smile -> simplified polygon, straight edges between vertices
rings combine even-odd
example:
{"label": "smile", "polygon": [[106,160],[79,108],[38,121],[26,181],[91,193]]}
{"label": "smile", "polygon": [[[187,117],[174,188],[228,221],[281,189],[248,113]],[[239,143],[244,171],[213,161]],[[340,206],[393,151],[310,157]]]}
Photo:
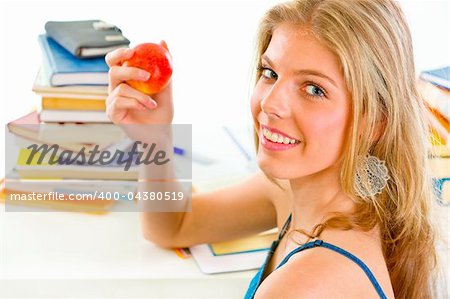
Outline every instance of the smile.
{"label": "smile", "polygon": [[262,127],[262,133],[264,137],[265,137],[270,141],[275,143],[286,144],[291,144],[300,143],[300,141],[289,137],[283,134],[279,131],[277,130],[276,132],[266,127]]}
{"label": "smile", "polygon": [[284,134],[279,131],[274,129],[270,129],[264,126],[262,126],[261,132],[262,138],[260,138],[263,147],[269,150],[273,150],[277,151],[286,150],[296,146],[301,143],[300,141]]}

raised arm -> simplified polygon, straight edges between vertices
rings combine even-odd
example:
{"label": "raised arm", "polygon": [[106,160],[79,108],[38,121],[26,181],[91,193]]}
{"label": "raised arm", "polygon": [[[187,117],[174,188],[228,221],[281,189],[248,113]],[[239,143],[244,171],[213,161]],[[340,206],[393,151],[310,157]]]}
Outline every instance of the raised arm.
{"label": "raised arm", "polygon": [[[145,238],[160,246],[169,247],[182,247],[205,242],[213,242],[242,237],[269,229],[276,226],[277,215],[274,203],[275,199],[284,196],[280,189],[266,178],[263,173],[258,173],[242,183],[215,191],[201,194],[192,194],[192,212],[155,212],[145,211],[141,212],[141,219],[143,234]],[[111,120],[117,125],[134,124],[171,124],[173,117],[173,111],[172,88],[171,83],[158,94],[146,95],[126,84],[126,80],[146,80],[150,74],[144,73],[140,69],[122,66],[122,63],[133,55],[133,49],[119,49],[108,54],[106,60],[110,68],[109,93],[107,101],[107,112]],[[152,169],[148,168],[141,171],[140,178],[144,180],[151,176]],[[167,172],[167,178],[172,178],[173,169],[160,168],[156,171]],[[146,186],[141,184],[142,191],[151,190],[151,185]]]}

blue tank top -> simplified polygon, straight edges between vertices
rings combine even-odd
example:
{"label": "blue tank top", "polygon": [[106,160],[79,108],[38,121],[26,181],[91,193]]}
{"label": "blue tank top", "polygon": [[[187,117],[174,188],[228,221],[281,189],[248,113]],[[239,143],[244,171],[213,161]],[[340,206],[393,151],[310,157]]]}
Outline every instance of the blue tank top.
{"label": "blue tank top", "polygon": [[[295,254],[304,250],[320,246],[334,251],[350,259],[358,265],[366,274],[374,287],[380,298],[387,299],[387,298],[378,282],[370,270],[365,263],[355,256],[347,251],[341,248],[321,240],[316,240],[304,244],[297,248],[296,248],[289,253],[276,268],[277,269],[283,265]],[[273,242],[266,258],[262,266],[253,278],[249,285],[248,289],[245,296],[245,299],[253,299],[255,294],[262,281],[269,262],[282,238],[286,232],[291,221],[292,215],[290,215],[279,234],[277,240],[273,241]]]}

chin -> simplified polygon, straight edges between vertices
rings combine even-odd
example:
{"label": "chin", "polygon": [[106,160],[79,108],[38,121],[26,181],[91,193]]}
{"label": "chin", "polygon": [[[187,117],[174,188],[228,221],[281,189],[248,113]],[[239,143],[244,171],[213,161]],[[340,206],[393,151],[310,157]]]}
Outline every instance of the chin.
{"label": "chin", "polygon": [[291,179],[295,177],[295,176],[292,172],[292,170],[289,170],[286,166],[280,165],[280,163],[276,161],[269,161],[269,159],[265,158],[258,157],[258,160],[257,160],[259,168],[267,175],[273,178],[280,179]]}

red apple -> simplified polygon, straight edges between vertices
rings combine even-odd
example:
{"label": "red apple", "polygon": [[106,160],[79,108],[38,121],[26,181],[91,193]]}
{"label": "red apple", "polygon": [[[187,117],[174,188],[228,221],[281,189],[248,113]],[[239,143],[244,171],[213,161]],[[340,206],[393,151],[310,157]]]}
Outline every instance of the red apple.
{"label": "red apple", "polygon": [[162,44],[144,43],[134,47],[134,55],[129,59],[123,63],[124,66],[135,67],[143,69],[147,71],[151,74],[149,79],[145,81],[130,80],[126,82],[134,88],[149,95],[157,93],[167,86],[170,80],[172,73],[172,60],[169,50]]}

